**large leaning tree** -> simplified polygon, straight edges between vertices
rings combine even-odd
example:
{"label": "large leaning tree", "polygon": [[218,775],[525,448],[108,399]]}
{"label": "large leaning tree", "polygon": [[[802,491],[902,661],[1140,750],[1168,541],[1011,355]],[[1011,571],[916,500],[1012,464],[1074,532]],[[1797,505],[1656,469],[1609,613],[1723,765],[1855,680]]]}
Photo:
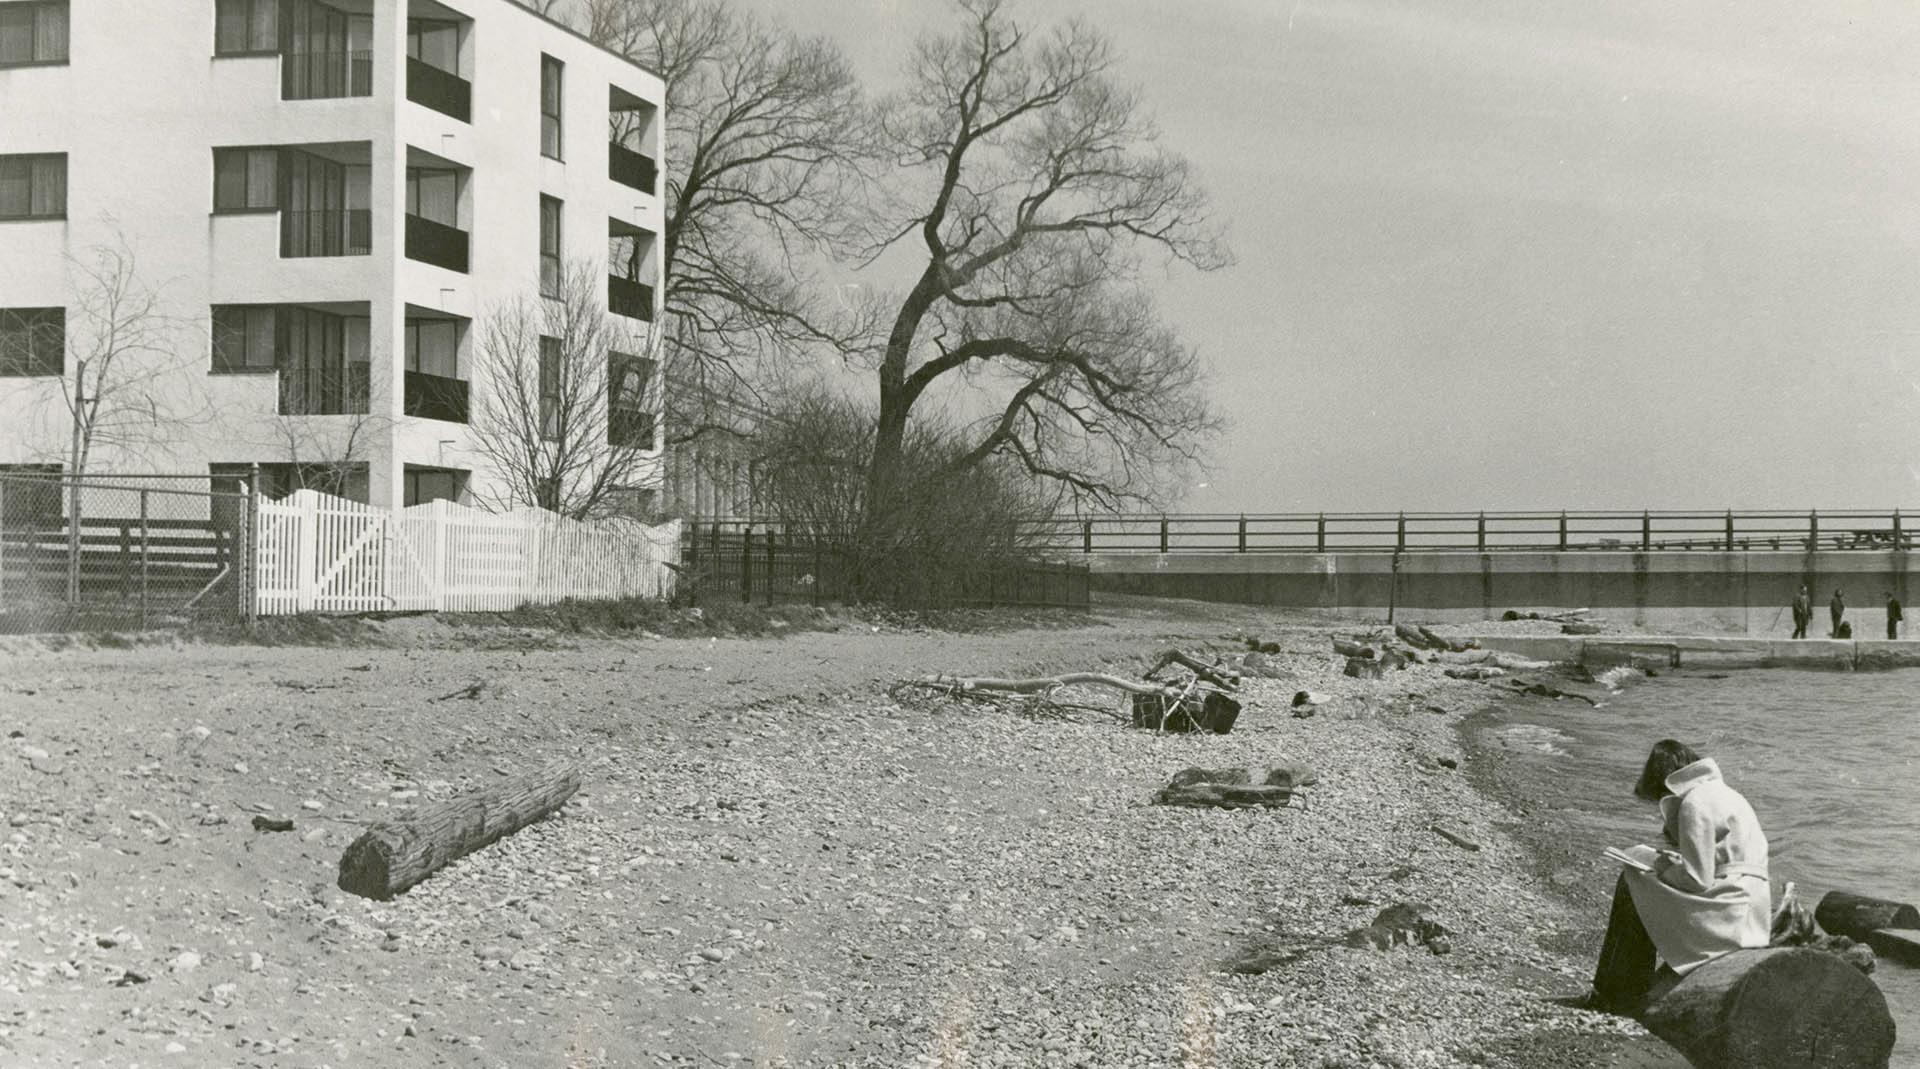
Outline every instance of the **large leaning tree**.
{"label": "large leaning tree", "polygon": [[952,466],[959,469],[1001,457],[1084,502],[1105,506],[1155,499],[1216,426],[1204,398],[1201,362],[1155,312],[1140,275],[1156,259],[1210,271],[1231,262],[1186,160],[1165,147],[1137,95],[1114,79],[1114,49],[1105,37],[1080,20],[1037,31],[1017,21],[1003,0],[958,0],[956,28],[921,40],[909,59],[907,86],[883,105],[879,132],[897,175],[886,226],[867,250],[874,259],[909,248],[920,267],[875,346],[879,409],[867,489],[869,508],[884,510],[900,493],[909,424],[921,409],[943,407],[984,412]]}
{"label": "large leaning tree", "polygon": [[871,116],[851,67],[833,43],[785,31],[714,0],[578,0],[570,15],[591,38],[656,70],[666,83],[666,152],[662,290],[670,445],[737,428],[721,409],[743,402],[756,406],[766,376],[806,350],[844,348],[858,332],[812,282],[814,264],[857,241],[857,220],[849,214],[872,150]]}

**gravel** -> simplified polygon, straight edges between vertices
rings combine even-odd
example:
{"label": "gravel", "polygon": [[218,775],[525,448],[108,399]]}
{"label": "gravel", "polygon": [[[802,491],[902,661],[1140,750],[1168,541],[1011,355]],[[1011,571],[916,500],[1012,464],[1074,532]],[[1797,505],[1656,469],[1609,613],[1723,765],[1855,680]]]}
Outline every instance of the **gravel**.
{"label": "gravel", "polygon": [[[1532,1040],[1633,1035],[1636,1027],[1547,1001],[1584,992],[1586,965],[1542,948],[1571,918],[1533,879],[1503,824],[1512,818],[1466,783],[1454,726],[1489,690],[1418,665],[1375,682],[1347,678],[1314,621],[1237,609],[1131,602],[1084,626],[993,635],[852,629],[761,640],[534,638],[532,649],[460,649],[467,636],[413,622],[395,645],[341,649],[165,648],[0,654],[10,685],[0,727],[22,734],[1,753],[0,1063],[313,1065],[1409,1066],[1526,1065]],[[888,694],[888,681],[936,672],[1139,671],[1164,647],[1228,649],[1240,633],[1281,643],[1230,736],[1164,736],[1123,727],[1109,691],[1061,694],[1051,709]],[[338,854],[362,827],[565,756],[591,760],[585,788],[560,814],[461,860],[391,903],[364,901],[333,888]],[[1297,760],[1320,775],[1287,809],[1221,811],[1153,806],[1150,796],[1182,767],[1278,767]],[[1337,940],[1396,902],[1423,903],[1450,932],[1450,951],[1350,949]],[[1256,976],[1230,975],[1220,963],[1254,942],[1299,949],[1292,961]],[[61,775],[24,777],[24,746],[62,755]],[[298,834],[255,832],[251,815],[300,813]],[[1298,689],[1327,696],[1311,720],[1288,715]],[[1467,852],[1430,830],[1437,822],[1483,846]],[[432,701],[480,679],[489,684],[474,700]]]}

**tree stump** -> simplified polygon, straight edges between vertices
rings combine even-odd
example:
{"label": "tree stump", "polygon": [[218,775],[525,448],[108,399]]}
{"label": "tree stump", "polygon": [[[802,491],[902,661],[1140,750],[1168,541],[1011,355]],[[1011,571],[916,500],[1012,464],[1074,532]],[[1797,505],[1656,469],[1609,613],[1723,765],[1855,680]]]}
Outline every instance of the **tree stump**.
{"label": "tree stump", "polygon": [[1178,733],[1191,733],[1207,731],[1217,734],[1227,734],[1231,731],[1241,710],[1240,702],[1219,691],[1206,691],[1203,699],[1198,693],[1177,701],[1160,694],[1133,694],[1132,699],[1132,725],[1137,728]]}
{"label": "tree stump", "polygon": [[1345,663],[1344,674],[1349,677],[1368,679],[1381,679],[1384,674],[1384,665],[1378,660],[1349,657]]}
{"label": "tree stump", "polygon": [[1887,1066],[1896,1031],[1884,997],[1872,980],[1837,955],[1808,948],[1769,948],[1733,952],[1709,962],[1674,983],[1656,987],[1639,1019],[1646,1028],[1682,1052],[1697,1069],[1740,1069],[1762,1066],[1779,1069],[1883,1069]]}
{"label": "tree stump", "polygon": [[1873,931],[1888,928],[1912,929],[1920,927],[1920,912],[1910,905],[1834,889],[1823,896],[1815,908],[1815,918],[1820,927],[1829,933],[1847,936],[1863,943]]}
{"label": "tree stump", "polygon": [[389,900],[453,861],[478,850],[557,811],[581,787],[579,767],[567,763],[423,809],[404,822],[375,823],[348,847],[339,862],[338,885],[344,891],[376,900]]}

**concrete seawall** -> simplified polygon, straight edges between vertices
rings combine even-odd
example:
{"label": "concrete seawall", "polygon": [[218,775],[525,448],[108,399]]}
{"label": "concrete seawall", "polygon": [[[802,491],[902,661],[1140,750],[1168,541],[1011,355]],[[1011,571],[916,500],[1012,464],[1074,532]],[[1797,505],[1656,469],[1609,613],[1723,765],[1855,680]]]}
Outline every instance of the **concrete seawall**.
{"label": "concrete seawall", "polygon": [[1400,554],[1380,553],[1248,553],[1090,554],[1096,590],[1376,615],[1391,604],[1430,620],[1496,619],[1503,611],[1588,606],[1638,628],[1716,629],[1786,638],[1792,631],[1787,606],[1802,583],[1810,589],[1815,609],[1814,633],[1827,633],[1827,602],[1836,587],[1846,591],[1855,635],[1863,637],[1884,635],[1884,593],[1891,588],[1907,605],[1912,553],[1904,551],[1603,551]]}
{"label": "concrete seawall", "polygon": [[1662,668],[1736,668],[1781,667],[1850,671],[1920,667],[1920,640],[1796,640],[1688,635],[1579,636],[1527,636],[1489,635],[1475,637],[1480,646],[1533,659],[1582,664],[1595,667],[1625,664]]}

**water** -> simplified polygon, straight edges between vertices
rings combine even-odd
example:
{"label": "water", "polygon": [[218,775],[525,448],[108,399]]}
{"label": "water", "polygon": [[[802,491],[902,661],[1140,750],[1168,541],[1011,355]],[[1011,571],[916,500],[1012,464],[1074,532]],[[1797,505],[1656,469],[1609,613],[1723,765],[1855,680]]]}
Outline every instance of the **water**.
{"label": "water", "polygon": [[[1809,908],[1833,887],[1906,902],[1920,901],[1920,799],[1915,780],[1920,754],[1920,670],[1859,674],[1781,670],[1736,670],[1719,679],[1681,672],[1637,683],[1595,711],[1571,702],[1523,702],[1506,706],[1493,730],[1528,762],[1550,766],[1561,790],[1546,805],[1550,816],[1597,855],[1601,847],[1652,841],[1660,835],[1658,810],[1633,798],[1630,791],[1652,741],[1673,736],[1718,761],[1727,780],[1751,801],[1769,839],[1774,883],[1794,881]],[[1875,973],[1899,1027],[1894,1065],[1920,1065],[1920,970],[1882,960]],[[1595,864],[1595,878],[1611,880],[1611,870]]]}

